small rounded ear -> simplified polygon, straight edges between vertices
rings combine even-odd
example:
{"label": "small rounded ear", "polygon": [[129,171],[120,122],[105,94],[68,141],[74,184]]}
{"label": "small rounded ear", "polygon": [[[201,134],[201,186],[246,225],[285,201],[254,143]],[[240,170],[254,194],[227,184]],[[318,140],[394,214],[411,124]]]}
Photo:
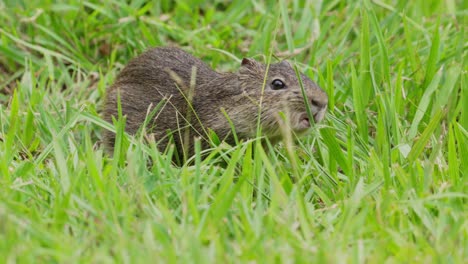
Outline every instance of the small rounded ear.
{"label": "small rounded ear", "polygon": [[292,67],[291,63],[286,60],[284,60],[279,63],[281,66],[289,67]]}
{"label": "small rounded ear", "polygon": [[254,60],[249,58],[243,58],[241,64],[243,66],[249,67],[253,67],[257,65],[255,64],[258,63]]}

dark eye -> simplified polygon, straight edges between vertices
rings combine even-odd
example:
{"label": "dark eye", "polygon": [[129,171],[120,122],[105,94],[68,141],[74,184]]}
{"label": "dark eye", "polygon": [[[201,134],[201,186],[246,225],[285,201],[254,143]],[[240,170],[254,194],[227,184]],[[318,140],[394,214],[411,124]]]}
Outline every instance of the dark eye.
{"label": "dark eye", "polygon": [[284,82],[278,79],[276,79],[270,84],[272,85],[272,89],[275,90],[281,89],[285,88],[285,86]]}

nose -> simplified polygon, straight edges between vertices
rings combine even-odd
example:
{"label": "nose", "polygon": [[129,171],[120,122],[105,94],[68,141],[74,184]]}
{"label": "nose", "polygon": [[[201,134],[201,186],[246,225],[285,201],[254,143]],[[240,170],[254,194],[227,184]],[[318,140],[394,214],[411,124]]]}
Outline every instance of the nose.
{"label": "nose", "polygon": [[315,98],[311,100],[312,106],[313,116],[315,123],[319,123],[324,118],[326,110],[328,103],[328,99],[325,95],[325,97],[317,98]]}
{"label": "nose", "polygon": [[328,103],[328,99],[324,98],[326,99],[312,99],[311,101],[312,105],[320,109],[322,109],[326,107]]}

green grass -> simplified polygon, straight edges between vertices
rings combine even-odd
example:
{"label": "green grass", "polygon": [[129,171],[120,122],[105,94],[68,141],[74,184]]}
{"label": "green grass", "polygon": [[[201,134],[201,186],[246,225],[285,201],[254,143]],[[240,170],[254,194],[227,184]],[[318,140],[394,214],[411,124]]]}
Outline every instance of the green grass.
{"label": "green grass", "polygon": [[[95,1],[7,0],[0,3],[0,263],[55,263],[228,262],[383,263],[463,263],[468,257],[468,155],[467,14],[466,0],[365,1],[241,1],[209,3],[193,0],[175,1]],[[232,147],[221,145],[204,159],[198,153],[189,166],[172,166],[171,153],[159,153],[154,143],[144,145],[141,138],[124,136],[122,119],[116,126],[104,123],[100,116],[105,92],[125,63],[149,46],[179,45],[221,71],[236,70],[242,57],[267,58],[271,55],[289,59],[328,92],[330,99],[327,119],[294,145],[284,144],[263,150],[255,140]],[[119,145],[113,157],[106,154],[100,143],[104,128],[119,131]]]}

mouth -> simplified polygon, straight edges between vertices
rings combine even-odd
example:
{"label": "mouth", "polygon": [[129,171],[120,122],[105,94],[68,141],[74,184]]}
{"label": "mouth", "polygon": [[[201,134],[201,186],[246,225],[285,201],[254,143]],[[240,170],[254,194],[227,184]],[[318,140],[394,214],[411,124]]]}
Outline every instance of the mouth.
{"label": "mouth", "polygon": [[304,113],[300,115],[297,130],[299,131],[303,131],[309,129],[311,127],[311,123],[309,118],[307,114],[308,113]]}
{"label": "mouth", "polygon": [[313,117],[313,121],[311,120],[307,114],[308,113],[304,113],[299,116],[299,119],[298,124],[296,130],[298,131],[302,131],[307,130],[312,127],[313,124],[312,123],[316,124],[320,122],[323,118],[323,112],[321,111],[317,111],[319,112],[313,113],[312,119]]}

